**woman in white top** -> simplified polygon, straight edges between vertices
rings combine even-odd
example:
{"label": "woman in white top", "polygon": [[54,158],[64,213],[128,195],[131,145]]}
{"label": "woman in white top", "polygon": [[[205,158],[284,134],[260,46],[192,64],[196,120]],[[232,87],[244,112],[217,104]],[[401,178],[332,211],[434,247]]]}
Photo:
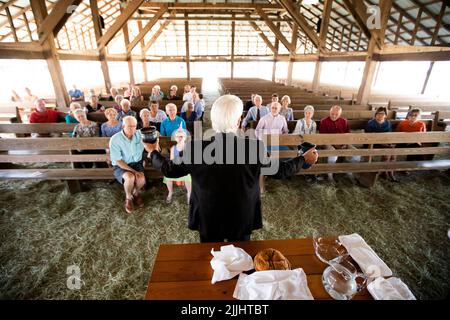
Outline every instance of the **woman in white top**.
{"label": "woman in white top", "polygon": [[314,111],[314,107],[310,105],[309,105],[304,108],[304,118],[298,120],[295,128],[293,134],[315,134],[317,130],[317,126],[314,120],[313,119]]}

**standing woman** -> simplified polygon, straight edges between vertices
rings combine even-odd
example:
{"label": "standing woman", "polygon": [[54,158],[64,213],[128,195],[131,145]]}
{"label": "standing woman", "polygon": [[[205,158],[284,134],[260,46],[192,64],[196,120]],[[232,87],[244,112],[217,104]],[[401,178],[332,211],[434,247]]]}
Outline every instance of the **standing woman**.
{"label": "standing woman", "polygon": [[[392,132],[392,126],[391,122],[387,118],[387,108],[383,107],[379,107],[376,111],[373,119],[369,120],[366,126],[365,133],[385,133]],[[400,182],[395,176],[393,171],[384,172],[392,182]],[[393,148],[396,146],[392,144],[378,144],[373,146],[375,148]],[[391,162],[395,161],[395,156],[383,156],[383,161],[387,162]]]}
{"label": "standing woman", "polygon": [[288,106],[291,104],[291,100],[289,96],[286,95],[282,97],[281,102],[281,108],[280,115],[284,116],[285,117],[287,121],[294,121],[293,109]]}
{"label": "standing woman", "polygon": [[[164,177],[163,181],[166,185],[168,190],[168,195],[166,199],[166,203],[171,203],[173,194],[173,181],[178,185],[182,185],[184,182],[187,192],[187,202],[189,205],[190,196],[192,188],[191,175],[189,174],[179,178],[172,178]],[[180,126],[178,130],[175,131],[174,136],[175,140],[177,144],[171,147],[170,152],[170,160],[174,160],[176,158],[180,156],[180,154],[185,148],[187,137],[186,131]]]}
{"label": "standing woman", "polygon": [[313,119],[314,111],[315,111],[313,106],[309,105],[304,108],[304,118],[298,120],[295,128],[293,133],[296,134],[306,135],[309,134],[316,134],[317,130],[317,126],[314,120]]}

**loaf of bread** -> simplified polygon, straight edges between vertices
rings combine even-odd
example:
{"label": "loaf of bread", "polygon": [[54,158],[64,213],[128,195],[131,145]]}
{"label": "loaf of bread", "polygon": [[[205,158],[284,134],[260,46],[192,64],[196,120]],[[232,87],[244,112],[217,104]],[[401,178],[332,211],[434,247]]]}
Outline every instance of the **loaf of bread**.
{"label": "loaf of bread", "polygon": [[257,253],[254,259],[255,271],[274,270],[291,270],[291,265],[287,258],[279,251],[275,249],[269,248],[270,249],[265,249]]}

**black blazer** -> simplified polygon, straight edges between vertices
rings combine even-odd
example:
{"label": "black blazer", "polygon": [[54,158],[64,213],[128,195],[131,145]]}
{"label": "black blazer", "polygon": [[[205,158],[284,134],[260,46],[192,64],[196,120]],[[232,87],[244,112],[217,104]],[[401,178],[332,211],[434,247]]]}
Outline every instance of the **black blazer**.
{"label": "black blazer", "polygon": [[[192,178],[192,191],[190,201],[189,219],[188,226],[190,230],[198,230],[201,236],[209,238],[240,238],[244,235],[250,235],[252,231],[262,227],[261,202],[259,180],[262,167],[271,164],[261,161],[264,152],[264,144],[258,140],[238,137],[233,134],[218,134],[209,141],[193,141],[186,145],[186,150],[182,156],[183,161],[171,161],[162,156],[159,152],[153,151],[150,156],[153,167],[159,170],[167,177],[176,178],[191,174]],[[290,178],[300,170],[304,162],[304,158],[300,156],[280,163],[279,170],[273,177],[279,179]],[[245,146],[245,160],[240,164],[236,161],[232,164],[226,163],[226,144],[220,144],[221,139],[230,139],[234,145],[234,159],[237,160],[237,146]],[[194,164],[195,157],[204,152],[205,148],[218,150],[222,150],[222,155],[217,154],[222,163],[218,162],[208,165],[204,158],[200,164]],[[250,155],[254,155],[255,151],[262,157],[253,162]]]}

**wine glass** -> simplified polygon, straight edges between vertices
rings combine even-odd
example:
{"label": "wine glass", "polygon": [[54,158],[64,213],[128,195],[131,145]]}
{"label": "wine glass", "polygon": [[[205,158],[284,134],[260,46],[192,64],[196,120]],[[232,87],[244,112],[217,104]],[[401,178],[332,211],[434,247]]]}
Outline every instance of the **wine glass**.
{"label": "wine glass", "polygon": [[325,237],[321,236],[318,232],[313,232],[313,242],[315,253],[319,260],[327,264],[330,264],[330,261],[339,261],[349,254],[347,253],[345,248],[339,241],[337,237]]}

